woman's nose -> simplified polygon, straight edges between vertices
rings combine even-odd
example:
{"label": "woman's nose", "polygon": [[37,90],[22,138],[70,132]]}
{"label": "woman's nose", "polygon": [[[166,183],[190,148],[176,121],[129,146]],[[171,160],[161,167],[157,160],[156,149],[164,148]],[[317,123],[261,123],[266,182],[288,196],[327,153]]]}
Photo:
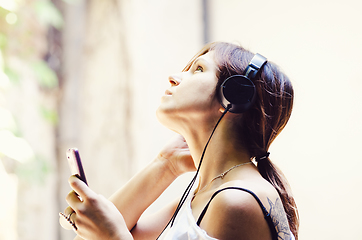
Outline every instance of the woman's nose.
{"label": "woman's nose", "polygon": [[181,81],[181,77],[179,75],[175,74],[170,76],[169,77],[169,81],[171,85],[171,86],[175,86],[179,85]]}

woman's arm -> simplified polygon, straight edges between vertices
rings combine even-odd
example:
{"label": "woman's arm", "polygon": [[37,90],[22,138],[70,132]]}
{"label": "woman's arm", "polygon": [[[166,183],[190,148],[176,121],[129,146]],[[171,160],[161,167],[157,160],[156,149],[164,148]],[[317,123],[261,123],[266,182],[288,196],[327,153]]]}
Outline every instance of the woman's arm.
{"label": "woman's arm", "polygon": [[[145,218],[138,222],[141,215],[161,194],[179,175],[186,172],[196,170],[186,142],[182,136],[177,136],[175,139],[162,149],[159,155],[145,168],[137,174],[123,187],[110,197],[109,201],[91,191],[84,183],[84,185],[75,178],[70,177],[70,185],[76,191],[71,193],[67,196],[67,200],[70,206],[65,211],[66,216],[74,210],[76,213],[72,217],[75,222],[79,224],[79,222],[86,221],[95,228],[104,221],[110,221],[108,225],[116,227],[112,222],[118,219],[122,231],[124,230],[122,225],[127,226],[128,230],[132,230],[132,234],[137,235],[137,240],[141,236],[153,236],[160,233],[171,217],[177,203],[176,202],[171,204],[157,214],[157,221],[152,218]],[[106,228],[100,229],[83,229],[89,232],[95,232],[110,231]],[[76,194],[77,191],[81,191],[83,195],[79,194],[82,198],[83,202],[79,201]],[[96,211],[101,214],[96,215],[91,212]],[[83,212],[87,213],[81,216]],[[119,210],[115,212],[114,209]],[[116,212],[120,215],[118,217]],[[86,228],[88,226],[82,225]]]}
{"label": "woman's arm", "polygon": [[[154,226],[155,223],[154,218],[150,221],[144,220],[142,224],[138,224],[137,228],[134,228],[136,225],[141,215],[163,192],[175,179],[183,173],[196,170],[186,142],[182,136],[177,136],[169,144],[165,146],[154,160],[145,168],[133,177],[128,183],[109,198],[122,214],[129,230],[134,229],[133,232],[137,229],[137,231],[144,231],[140,228],[146,229],[149,221],[150,225]],[[166,207],[166,209],[158,213],[158,222],[166,224],[171,217],[177,203],[176,202]],[[165,218],[163,221],[159,218]]]}
{"label": "woman's arm", "polygon": [[170,169],[169,163],[165,159],[156,158],[145,168],[133,177],[127,184],[112,195],[109,199],[117,208],[122,214],[129,230],[131,230],[136,224],[142,214],[162,193],[177,177]]}

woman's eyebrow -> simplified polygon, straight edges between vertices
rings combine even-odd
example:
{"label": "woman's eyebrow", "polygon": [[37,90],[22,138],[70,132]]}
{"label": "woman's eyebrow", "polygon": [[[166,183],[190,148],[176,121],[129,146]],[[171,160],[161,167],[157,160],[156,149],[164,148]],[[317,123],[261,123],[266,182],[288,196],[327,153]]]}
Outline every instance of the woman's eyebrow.
{"label": "woman's eyebrow", "polygon": [[194,66],[200,62],[206,67],[208,66],[206,66],[208,63],[208,61],[201,56],[199,57],[193,61],[191,65],[189,66],[188,70],[192,69]]}
{"label": "woman's eyebrow", "polygon": [[200,62],[204,64],[207,64],[207,61],[204,59],[199,57],[199,58],[196,59],[192,65],[195,65],[199,63]]}

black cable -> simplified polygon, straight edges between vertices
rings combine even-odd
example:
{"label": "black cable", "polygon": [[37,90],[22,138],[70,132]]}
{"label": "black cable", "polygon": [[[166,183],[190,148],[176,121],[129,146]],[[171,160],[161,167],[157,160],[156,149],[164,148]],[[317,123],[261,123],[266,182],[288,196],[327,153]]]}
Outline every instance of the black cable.
{"label": "black cable", "polygon": [[212,132],[205,146],[201,156],[197,170],[194,176],[190,182],[188,186],[185,190],[174,213],[173,215],[165,227],[157,238],[158,239],[170,224],[171,222],[171,227],[172,227],[176,218],[176,217],[187,198],[196,180],[201,167],[202,162],[208,145],[217,127],[222,119],[232,106],[230,103],[226,108],[222,115],[221,115]]}

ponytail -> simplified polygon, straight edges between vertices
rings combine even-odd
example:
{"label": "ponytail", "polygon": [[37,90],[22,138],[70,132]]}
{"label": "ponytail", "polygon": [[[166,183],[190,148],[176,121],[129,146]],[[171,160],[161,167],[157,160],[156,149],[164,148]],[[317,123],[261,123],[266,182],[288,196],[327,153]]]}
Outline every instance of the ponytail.
{"label": "ponytail", "polygon": [[[268,150],[271,144],[285,127],[291,115],[293,104],[294,92],[290,81],[287,76],[282,73],[276,65],[269,62],[264,66],[260,79],[256,81],[258,96],[254,109],[244,116],[244,124],[252,119],[253,123],[244,129],[243,135],[248,136],[248,145],[252,155],[259,156],[260,153],[265,154],[265,150]],[[290,229],[296,240],[298,239],[299,219],[297,207],[288,182],[286,178],[279,168],[272,163],[268,156],[264,159],[258,162],[257,167],[262,177],[272,184],[279,194],[285,211],[287,216]]]}
{"label": "ponytail", "polygon": [[298,240],[299,217],[295,201],[291,193],[290,187],[285,177],[281,171],[270,161],[269,157],[257,162],[257,167],[262,177],[272,184],[277,191],[280,197],[283,204],[284,209],[286,213],[290,229],[294,236],[296,240]]}

